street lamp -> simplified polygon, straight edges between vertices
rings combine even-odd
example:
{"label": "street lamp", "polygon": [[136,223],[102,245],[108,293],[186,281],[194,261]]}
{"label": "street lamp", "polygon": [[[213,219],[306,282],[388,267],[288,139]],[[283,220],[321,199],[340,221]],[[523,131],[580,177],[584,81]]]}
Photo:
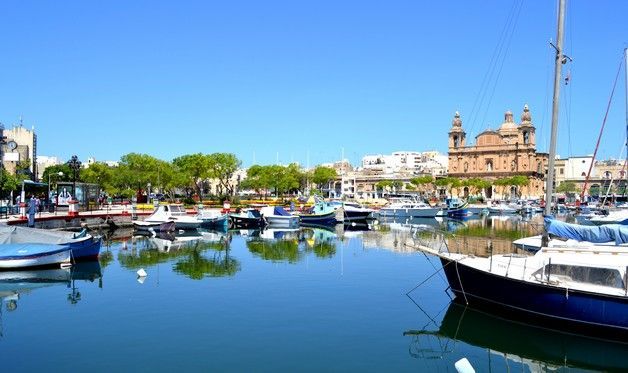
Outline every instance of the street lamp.
{"label": "street lamp", "polygon": [[67,163],[69,167],[73,170],[73,198],[76,199],[76,182],[77,174],[81,166],[81,163],[76,155],[73,155],[69,161]]}
{"label": "street lamp", "polygon": [[146,203],[149,204],[150,202],[150,195],[151,187],[151,183],[149,183],[151,182],[147,183],[147,199]]}
{"label": "street lamp", "polygon": [[[52,201],[50,197],[51,197],[51,179],[52,173],[49,173],[48,188],[48,200],[50,204]],[[64,175],[64,173],[60,171],[56,174],[60,177]]]}

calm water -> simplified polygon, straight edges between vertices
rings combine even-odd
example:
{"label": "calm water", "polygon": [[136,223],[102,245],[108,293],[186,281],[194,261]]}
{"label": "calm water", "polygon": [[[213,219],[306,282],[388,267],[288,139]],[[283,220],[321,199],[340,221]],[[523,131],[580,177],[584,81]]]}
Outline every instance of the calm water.
{"label": "calm water", "polygon": [[[0,319],[2,371],[208,371],[455,371],[453,363],[466,356],[478,371],[610,370],[628,367],[628,346],[547,331],[467,308],[449,300],[445,281],[437,274],[406,297],[406,293],[441,267],[438,262],[404,245],[413,241],[406,222],[385,222],[368,231],[354,231],[338,226],[333,230],[310,228],[292,231],[235,231],[226,233],[210,232],[179,237],[173,242],[165,239],[129,238],[131,232],[117,231],[99,262],[77,265],[71,273],[61,270],[12,273],[0,273],[0,294],[2,301]],[[508,242],[508,236],[535,231],[537,223],[514,218],[493,218],[461,222],[414,221],[458,232],[456,236],[476,244],[487,238],[467,237],[489,235],[493,241]],[[142,283],[137,280],[136,270],[143,267],[148,275]]]}

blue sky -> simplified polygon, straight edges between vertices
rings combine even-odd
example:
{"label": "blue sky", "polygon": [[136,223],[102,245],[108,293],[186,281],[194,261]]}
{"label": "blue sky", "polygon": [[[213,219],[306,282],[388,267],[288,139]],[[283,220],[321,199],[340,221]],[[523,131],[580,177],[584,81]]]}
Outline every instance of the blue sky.
{"label": "blue sky", "polygon": [[[115,160],[127,152],[143,152],[168,160],[186,153],[234,152],[248,167],[252,162],[267,163],[296,161],[313,164],[339,159],[343,148],[345,156],[356,164],[364,154],[388,153],[399,150],[445,150],[453,113],[459,109],[469,138],[502,122],[504,110],[512,109],[517,120],[525,103],[530,105],[540,150],[546,152],[551,104],[552,52],[547,42],[556,36],[556,5],[554,1],[325,1],[268,1],[207,1],[9,1],[0,3],[0,120],[9,128],[22,115],[26,126],[36,125],[39,155]],[[562,156],[592,153],[628,33],[625,17],[628,12],[628,1],[576,1],[568,2],[565,47],[574,62],[566,67],[571,76],[571,84],[563,87],[558,152]],[[625,133],[625,98],[623,70],[600,149],[601,158],[618,157]],[[513,30],[504,47],[491,84],[480,89],[506,24]],[[483,105],[473,104],[484,96]]]}

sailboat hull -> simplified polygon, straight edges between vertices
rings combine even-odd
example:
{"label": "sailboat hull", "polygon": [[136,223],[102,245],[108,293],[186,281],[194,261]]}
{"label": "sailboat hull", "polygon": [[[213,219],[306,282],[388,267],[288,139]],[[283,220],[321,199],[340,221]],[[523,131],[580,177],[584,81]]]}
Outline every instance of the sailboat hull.
{"label": "sailboat hull", "polygon": [[495,274],[467,266],[450,259],[441,257],[441,261],[448,281],[451,288],[456,295],[465,299],[471,304],[484,305],[489,305],[494,308],[499,308],[506,312],[524,314],[538,318],[546,322],[553,323],[557,329],[563,330],[573,328],[585,333],[603,336],[608,338],[628,340],[628,298],[550,286],[544,284],[528,282]]}

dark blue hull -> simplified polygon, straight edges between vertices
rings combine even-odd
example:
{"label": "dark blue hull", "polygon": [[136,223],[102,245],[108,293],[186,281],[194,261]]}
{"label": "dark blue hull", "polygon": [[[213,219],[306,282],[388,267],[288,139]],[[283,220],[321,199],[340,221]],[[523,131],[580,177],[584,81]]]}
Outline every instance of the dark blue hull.
{"label": "dark blue hull", "polygon": [[334,225],[338,222],[335,217],[335,212],[331,212],[327,214],[315,215],[299,215],[302,223],[308,224],[325,225]]}
{"label": "dark blue hull", "polygon": [[99,238],[93,238],[81,241],[73,242],[75,241],[67,242],[72,251],[72,259],[82,260],[93,259],[98,257],[100,251],[102,240]]}
{"label": "dark blue hull", "polygon": [[447,212],[448,217],[457,218],[463,218],[468,216],[468,210],[466,209],[452,209]]}
{"label": "dark blue hull", "polygon": [[440,258],[450,286],[456,295],[467,299],[470,304],[489,305],[494,308],[499,308],[506,312],[525,314],[553,323],[558,330],[568,330],[577,329],[582,332],[613,338],[623,338],[624,341],[628,340],[628,297],[605,295],[532,283],[496,275],[453,262],[445,258]]}

